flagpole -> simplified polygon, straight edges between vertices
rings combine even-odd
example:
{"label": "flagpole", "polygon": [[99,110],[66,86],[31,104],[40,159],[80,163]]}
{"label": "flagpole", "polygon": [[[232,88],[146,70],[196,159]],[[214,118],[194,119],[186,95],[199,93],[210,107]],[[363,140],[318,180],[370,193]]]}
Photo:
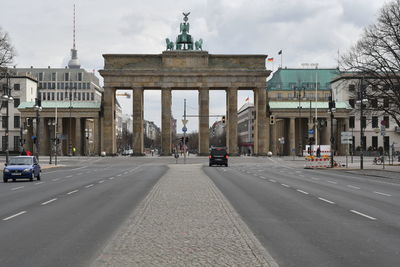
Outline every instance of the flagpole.
{"label": "flagpole", "polygon": [[280,67],[282,68],[283,62],[283,53],[282,52],[280,53],[281,59],[281,63]]}

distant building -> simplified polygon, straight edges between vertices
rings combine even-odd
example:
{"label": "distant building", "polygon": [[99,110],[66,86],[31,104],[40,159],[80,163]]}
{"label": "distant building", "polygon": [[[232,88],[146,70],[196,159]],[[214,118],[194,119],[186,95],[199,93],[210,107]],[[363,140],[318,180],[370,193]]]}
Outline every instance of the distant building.
{"label": "distant building", "polygon": [[161,133],[160,129],[154,122],[145,120],[144,123],[144,136],[151,140],[155,141],[160,134]]}
{"label": "distant building", "polygon": [[[20,141],[24,127],[33,127],[32,125],[28,125],[26,121],[22,121],[20,112],[17,109],[21,102],[30,101],[34,101],[37,94],[37,80],[30,75],[11,75],[9,79],[9,85],[11,89],[11,95],[14,101],[2,101],[1,110],[1,127],[0,131],[1,139],[1,149],[4,153],[8,139],[8,151],[20,152],[21,146],[24,142],[22,137],[22,144]],[[8,87],[6,76],[0,74],[0,81],[1,95],[7,92],[6,88]],[[4,135],[8,124],[9,128],[9,132],[8,137]],[[7,104],[9,109],[9,115],[7,121],[6,108]]]}
{"label": "distant building", "polygon": [[238,127],[237,131],[238,135],[238,139],[239,153],[242,154],[253,154],[254,148],[254,131],[255,109],[253,103],[246,103],[238,110]]}

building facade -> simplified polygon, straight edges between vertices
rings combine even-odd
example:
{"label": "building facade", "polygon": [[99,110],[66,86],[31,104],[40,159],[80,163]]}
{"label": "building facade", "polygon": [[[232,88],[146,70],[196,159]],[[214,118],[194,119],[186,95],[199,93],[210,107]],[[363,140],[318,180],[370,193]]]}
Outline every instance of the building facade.
{"label": "building facade", "polygon": [[255,111],[253,103],[246,103],[238,110],[238,138],[239,154],[244,155],[252,155],[254,147],[254,129]]}

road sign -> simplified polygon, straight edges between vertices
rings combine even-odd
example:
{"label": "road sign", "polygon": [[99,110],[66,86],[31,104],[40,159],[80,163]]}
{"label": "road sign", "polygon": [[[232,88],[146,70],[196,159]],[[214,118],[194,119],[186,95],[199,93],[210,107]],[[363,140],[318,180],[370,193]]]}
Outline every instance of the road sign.
{"label": "road sign", "polygon": [[188,120],[186,119],[182,119],[182,122],[184,126],[188,123]]}
{"label": "road sign", "polygon": [[185,125],[182,129],[183,132],[187,132],[187,127]]}
{"label": "road sign", "polygon": [[352,144],[353,142],[353,137],[352,132],[341,132],[341,144]]}
{"label": "road sign", "polygon": [[309,129],[308,133],[310,134],[314,134],[314,129]]}
{"label": "road sign", "polygon": [[352,138],[353,135],[352,132],[341,132],[341,136],[343,137],[347,136],[346,137]]}
{"label": "road sign", "polygon": [[285,140],[284,137],[280,137],[282,138],[278,138],[278,139],[280,143],[281,144],[285,144]]}

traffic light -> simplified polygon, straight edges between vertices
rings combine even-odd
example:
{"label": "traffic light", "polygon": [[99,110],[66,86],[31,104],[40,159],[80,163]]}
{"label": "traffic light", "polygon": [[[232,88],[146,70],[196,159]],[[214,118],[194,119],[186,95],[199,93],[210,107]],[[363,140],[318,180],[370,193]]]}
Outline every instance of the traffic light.
{"label": "traffic light", "polygon": [[185,143],[187,144],[189,139],[187,136],[185,139]]}
{"label": "traffic light", "polygon": [[275,115],[270,115],[270,125],[274,125],[275,123]]}
{"label": "traffic light", "polygon": [[185,137],[181,137],[180,139],[180,143],[181,141],[183,144],[184,138]]}
{"label": "traffic light", "polygon": [[222,116],[222,123],[225,124],[225,116]]}

